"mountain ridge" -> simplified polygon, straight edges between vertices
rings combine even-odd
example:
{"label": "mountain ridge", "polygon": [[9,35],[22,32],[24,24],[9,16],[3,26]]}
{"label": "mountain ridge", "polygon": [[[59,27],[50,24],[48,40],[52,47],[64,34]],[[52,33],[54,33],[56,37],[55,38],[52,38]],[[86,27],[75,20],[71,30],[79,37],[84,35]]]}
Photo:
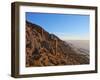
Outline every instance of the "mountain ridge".
{"label": "mountain ridge", "polygon": [[89,64],[89,60],[85,55],[79,54],[72,49],[68,43],[62,40],[54,34],[51,34],[45,30],[40,26],[30,22],[26,21],[26,67],[42,66],[48,66],[63,65],[74,65],[85,64]]}

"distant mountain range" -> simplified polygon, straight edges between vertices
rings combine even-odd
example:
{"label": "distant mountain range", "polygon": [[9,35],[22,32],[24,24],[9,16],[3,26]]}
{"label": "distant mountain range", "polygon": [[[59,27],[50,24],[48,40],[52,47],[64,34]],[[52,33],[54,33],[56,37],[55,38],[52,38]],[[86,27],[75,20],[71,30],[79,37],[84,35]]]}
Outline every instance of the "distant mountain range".
{"label": "distant mountain range", "polygon": [[51,34],[45,30],[40,26],[29,22],[27,20],[26,23],[26,67],[42,66],[49,66],[64,65],[76,65],[85,64],[89,64],[89,57],[86,56],[88,55],[81,54],[80,55],[77,51],[76,52],[70,44],[62,40],[54,34]]}

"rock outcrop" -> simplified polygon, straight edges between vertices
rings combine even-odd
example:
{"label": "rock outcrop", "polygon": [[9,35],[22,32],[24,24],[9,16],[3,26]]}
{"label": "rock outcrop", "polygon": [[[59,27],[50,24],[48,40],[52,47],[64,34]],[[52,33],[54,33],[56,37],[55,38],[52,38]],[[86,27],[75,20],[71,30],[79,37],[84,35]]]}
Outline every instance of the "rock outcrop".
{"label": "rock outcrop", "polygon": [[48,66],[63,65],[74,65],[85,64],[89,64],[89,60],[85,55],[79,54],[72,49],[69,44],[64,41],[63,41],[55,35],[53,34],[51,34],[42,28],[42,27],[35,24],[31,23],[27,21],[26,22],[26,67],[42,66]]}

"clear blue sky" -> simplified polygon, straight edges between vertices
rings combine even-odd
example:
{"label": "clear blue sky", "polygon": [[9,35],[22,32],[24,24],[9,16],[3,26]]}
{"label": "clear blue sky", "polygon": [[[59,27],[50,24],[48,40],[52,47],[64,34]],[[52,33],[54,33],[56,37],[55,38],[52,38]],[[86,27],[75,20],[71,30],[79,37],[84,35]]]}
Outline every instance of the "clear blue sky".
{"label": "clear blue sky", "polygon": [[64,40],[68,39],[72,40],[70,39],[82,40],[80,39],[85,40],[83,39],[88,40],[89,38],[89,16],[87,15],[83,15],[67,14],[58,14],[42,13],[38,13],[26,12],[26,20],[30,22],[34,23],[41,26],[42,27],[47,31],[51,33],[53,33],[60,37],[62,39],[66,39]]}

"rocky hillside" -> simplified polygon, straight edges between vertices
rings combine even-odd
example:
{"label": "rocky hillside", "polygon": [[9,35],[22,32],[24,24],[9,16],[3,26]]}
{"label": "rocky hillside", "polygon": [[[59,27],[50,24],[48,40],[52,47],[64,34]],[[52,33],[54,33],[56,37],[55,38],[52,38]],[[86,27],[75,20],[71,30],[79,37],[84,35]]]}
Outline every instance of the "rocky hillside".
{"label": "rocky hillside", "polygon": [[56,36],[57,35],[51,34],[42,28],[42,27],[35,24],[31,23],[27,21],[26,22],[26,67],[41,66],[48,66],[63,65],[74,65],[85,64],[89,64],[89,60],[85,55],[79,54],[72,49],[69,44],[63,41]]}

